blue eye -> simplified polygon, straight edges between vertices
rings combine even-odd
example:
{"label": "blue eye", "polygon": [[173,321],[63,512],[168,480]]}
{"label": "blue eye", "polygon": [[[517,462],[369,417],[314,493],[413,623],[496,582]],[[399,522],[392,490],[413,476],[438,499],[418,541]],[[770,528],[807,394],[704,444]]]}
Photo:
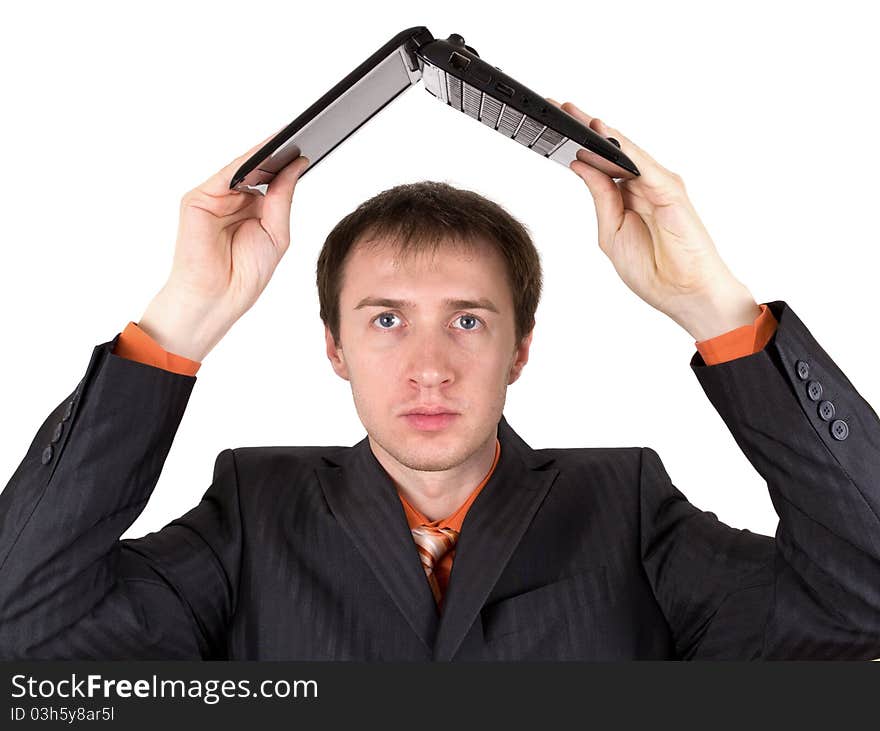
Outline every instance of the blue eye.
{"label": "blue eye", "polygon": [[[456,319],[461,320],[473,321],[481,325],[483,324],[481,320],[475,316],[468,314],[458,315]],[[386,323],[389,318],[397,318],[398,316],[392,312],[386,312],[381,314],[374,319],[374,322],[385,319]],[[473,331],[477,329],[474,325],[470,327],[458,328],[467,331]],[[385,327],[379,324],[379,329],[390,330],[395,328],[392,327]]]}
{"label": "blue eye", "polygon": [[[374,321],[379,320],[383,319],[381,318],[398,317],[394,314],[389,312],[387,313],[383,313],[380,315],[376,317]],[[380,327],[380,329],[392,329],[390,328]]]}
{"label": "blue eye", "polygon": [[[456,320],[468,320],[473,321],[476,323],[478,322],[482,324],[478,317],[468,314],[457,316]],[[468,331],[476,329],[475,327],[470,327],[468,328],[462,328]]]}

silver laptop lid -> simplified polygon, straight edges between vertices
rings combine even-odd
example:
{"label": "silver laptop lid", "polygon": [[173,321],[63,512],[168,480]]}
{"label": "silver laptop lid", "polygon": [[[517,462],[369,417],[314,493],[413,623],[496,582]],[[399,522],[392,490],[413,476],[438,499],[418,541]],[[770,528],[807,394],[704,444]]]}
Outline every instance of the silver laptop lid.
{"label": "silver laptop lid", "polygon": [[420,26],[407,29],[396,35],[274,137],[247,161],[232,178],[229,189],[265,193],[269,183],[278,172],[300,155],[307,157],[310,163],[300,177],[312,170],[316,164],[381,110],[422,78],[421,65],[413,51],[421,44],[433,39],[425,27]]}

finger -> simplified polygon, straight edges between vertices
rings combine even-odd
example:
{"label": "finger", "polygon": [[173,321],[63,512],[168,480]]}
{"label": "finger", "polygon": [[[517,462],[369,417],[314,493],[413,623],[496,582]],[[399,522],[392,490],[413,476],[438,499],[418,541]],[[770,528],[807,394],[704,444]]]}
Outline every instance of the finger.
{"label": "finger", "polygon": [[588,126],[594,118],[590,115],[580,109],[570,102],[566,102],[561,105],[561,109]]}
{"label": "finger", "polygon": [[232,190],[229,189],[229,183],[235,173],[247,160],[272,139],[276,136],[277,132],[269,136],[246,152],[233,160],[199,186],[198,189],[202,192],[214,196],[220,196],[232,194],[236,196],[242,195],[242,191]]}
{"label": "finger", "polygon": [[599,244],[602,251],[608,254],[617,232],[623,224],[625,209],[620,189],[613,179],[603,172],[580,160],[573,160],[570,164],[570,168],[582,179],[587,186],[593,199],[597,220],[597,232]]}
{"label": "finger", "polygon": [[288,248],[290,240],[290,214],[294,190],[299,178],[311,162],[305,157],[301,155],[285,166],[271,181],[263,200],[261,223],[263,227],[269,234],[280,253],[284,253]]}
{"label": "finger", "polygon": [[[566,102],[562,108],[589,126],[594,131],[604,137],[614,137],[620,144],[620,149],[636,166],[641,174],[638,178],[628,181],[632,184],[662,192],[667,194],[680,188],[680,180],[620,131],[607,125],[601,119],[588,115],[571,102]],[[588,152],[579,150],[577,154],[579,160],[588,160]]]}
{"label": "finger", "polygon": [[645,197],[641,195],[630,185],[626,185],[618,184],[618,188],[621,192],[624,209],[633,211],[640,215],[643,219],[646,219],[654,214],[656,208]]}
{"label": "finger", "polygon": [[[615,182],[607,175],[580,160],[573,160],[569,167],[574,172],[586,183],[592,195],[597,216],[599,244],[604,252],[611,243],[614,235],[622,223],[624,208],[621,192]],[[593,118],[575,108],[578,113],[576,117],[579,121],[590,123]],[[545,99],[555,106],[575,116],[571,111],[565,109],[563,105],[553,98],[547,97]]]}

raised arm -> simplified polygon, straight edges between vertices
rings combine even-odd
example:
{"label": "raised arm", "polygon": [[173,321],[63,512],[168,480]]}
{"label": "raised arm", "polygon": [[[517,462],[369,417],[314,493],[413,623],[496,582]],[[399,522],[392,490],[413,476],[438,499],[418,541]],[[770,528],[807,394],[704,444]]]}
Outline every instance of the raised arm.
{"label": "raised arm", "polygon": [[689,503],[672,482],[655,451],[643,450],[641,494],[642,562],[672,631],[681,656],[690,659],[880,659],[880,419],[785,301],[767,303],[780,324],[766,348],[751,355],[709,367],[697,352],[690,363],[697,379],[747,458],[766,482],[779,519],[775,539],[728,526]]}
{"label": "raised arm", "polygon": [[24,458],[0,495],[0,659],[75,659],[222,658],[225,653],[225,631],[235,605],[242,541],[234,452],[226,449],[216,457],[213,482],[198,506],[159,531],[135,540],[119,540],[144,508],[158,480],[196,380],[193,369],[262,293],[289,244],[289,215],[294,186],[308,160],[299,157],[276,176],[264,197],[228,190],[230,176],[265,140],[183,197],[174,262],[169,279],[142,316],[137,326],[168,354],[168,368],[133,357],[129,342],[116,354],[119,336],[96,347],[80,384],[42,423]]}

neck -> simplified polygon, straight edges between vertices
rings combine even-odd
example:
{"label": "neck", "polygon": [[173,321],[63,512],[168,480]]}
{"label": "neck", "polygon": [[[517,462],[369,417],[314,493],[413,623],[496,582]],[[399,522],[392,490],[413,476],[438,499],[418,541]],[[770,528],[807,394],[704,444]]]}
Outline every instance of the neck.
{"label": "neck", "polygon": [[497,433],[497,428],[484,443],[462,463],[447,470],[435,471],[426,471],[413,469],[399,462],[369,436],[369,442],[374,455],[392,479],[397,489],[410,504],[431,522],[448,517],[458,509],[486,476],[491,468],[495,456]]}

